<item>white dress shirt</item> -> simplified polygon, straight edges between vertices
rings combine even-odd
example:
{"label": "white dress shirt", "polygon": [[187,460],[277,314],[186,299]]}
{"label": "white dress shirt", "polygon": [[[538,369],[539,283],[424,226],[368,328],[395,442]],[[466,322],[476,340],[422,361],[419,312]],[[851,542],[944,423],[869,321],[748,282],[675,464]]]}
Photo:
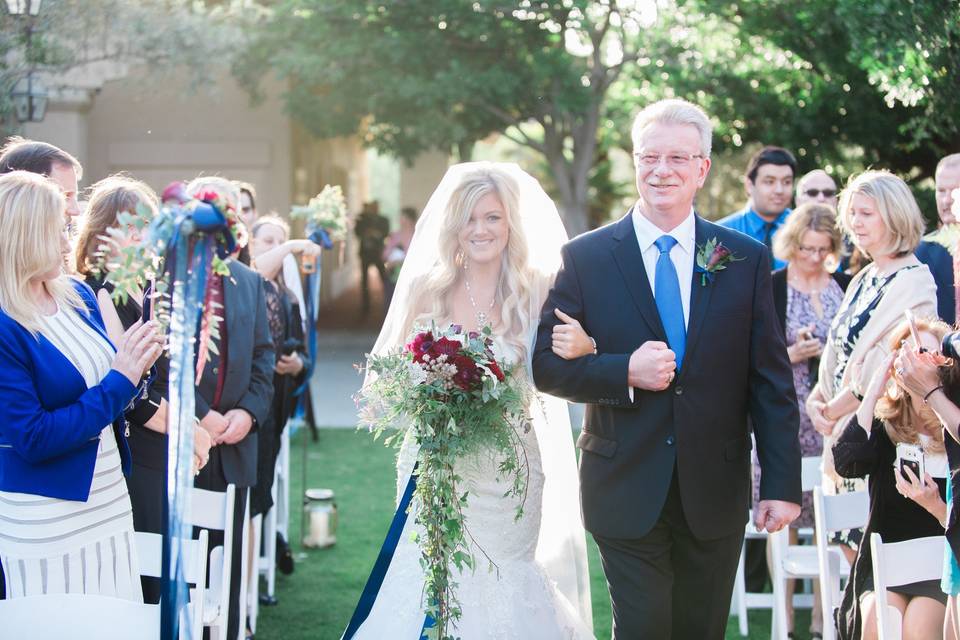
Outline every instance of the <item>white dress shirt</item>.
{"label": "white dress shirt", "polygon": [[665,232],[640,213],[639,206],[634,206],[632,216],[635,231],[638,241],[651,291],[656,297],[655,282],[656,266],[660,253],[654,242],[664,235],[670,235],[678,241],[670,251],[670,257],[674,265],[678,278],[685,323],[689,327],[691,289],[696,251],[695,234],[695,218],[693,209],[683,221],[669,232]]}

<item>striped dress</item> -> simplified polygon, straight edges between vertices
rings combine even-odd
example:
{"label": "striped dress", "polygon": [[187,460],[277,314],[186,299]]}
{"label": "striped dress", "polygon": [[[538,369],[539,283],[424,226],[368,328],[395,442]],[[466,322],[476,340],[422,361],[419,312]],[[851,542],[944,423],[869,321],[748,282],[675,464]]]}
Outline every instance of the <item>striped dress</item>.
{"label": "striped dress", "polygon": [[[134,542],[131,505],[121,466],[121,458],[112,425],[106,425],[102,431],[89,498],[83,502],[20,493],[0,491],[0,562],[4,568],[7,598],[56,593],[82,593],[112,596],[142,602],[139,568]],[[109,371],[115,353],[113,347],[105,340],[72,309],[60,309],[55,315],[43,317],[41,332],[79,371],[88,387],[97,385]]]}

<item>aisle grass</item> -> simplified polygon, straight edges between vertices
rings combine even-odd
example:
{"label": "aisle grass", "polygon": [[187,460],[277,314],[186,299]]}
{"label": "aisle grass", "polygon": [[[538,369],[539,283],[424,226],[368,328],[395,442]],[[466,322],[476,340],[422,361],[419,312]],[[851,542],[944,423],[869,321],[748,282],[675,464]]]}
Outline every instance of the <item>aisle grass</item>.
{"label": "aisle grass", "polygon": [[[295,572],[289,576],[278,575],[277,592],[279,603],[277,607],[261,607],[257,635],[258,640],[337,640],[344,629],[374,561],[392,516],[395,493],[394,453],[365,434],[351,430],[320,430],[319,442],[308,442],[307,486],[331,488],[336,494],[340,518],[337,545],[327,550],[302,550],[299,544],[302,453],[302,432],[295,436],[292,448],[291,541],[297,560]],[[610,638],[610,609],[596,547],[588,538],[596,637],[602,639]],[[750,612],[750,639],[769,638],[769,612]],[[739,638],[734,618],[728,626],[727,639]],[[805,630],[808,617],[802,616],[798,629]],[[697,603],[686,603],[695,610]]]}

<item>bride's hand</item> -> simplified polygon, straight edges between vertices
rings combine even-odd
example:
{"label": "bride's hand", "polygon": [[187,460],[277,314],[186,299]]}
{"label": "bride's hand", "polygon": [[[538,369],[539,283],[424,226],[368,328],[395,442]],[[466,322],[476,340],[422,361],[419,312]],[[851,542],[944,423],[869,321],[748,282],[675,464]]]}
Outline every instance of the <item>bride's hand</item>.
{"label": "bride's hand", "polygon": [[557,308],[554,313],[563,323],[555,325],[552,334],[552,351],[562,358],[569,360],[575,359],[595,352],[594,342],[584,330],[578,321]]}

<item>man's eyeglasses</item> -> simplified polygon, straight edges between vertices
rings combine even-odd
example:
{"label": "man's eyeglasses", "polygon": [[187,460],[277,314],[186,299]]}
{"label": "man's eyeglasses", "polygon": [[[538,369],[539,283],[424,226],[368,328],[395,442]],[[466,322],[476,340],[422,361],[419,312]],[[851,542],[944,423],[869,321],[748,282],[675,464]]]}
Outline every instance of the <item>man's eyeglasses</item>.
{"label": "man's eyeglasses", "polygon": [[814,247],[799,245],[798,248],[799,253],[808,256],[829,256],[832,252],[832,248]]}
{"label": "man's eyeglasses", "polygon": [[658,166],[663,159],[666,162],[667,166],[673,168],[681,168],[687,165],[693,158],[703,158],[703,154],[669,154],[665,155],[661,154],[633,152],[634,159],[643,167],[652,168]]}
{"label": "man's eyeglasses", "polygon": [[834,189],[826,188],[828,189],[819,189],[811,188],[804,191],[805,195],[811,198],[815,198],[822,194],[826,198],[830,198],[836,195],[837,191]]}

